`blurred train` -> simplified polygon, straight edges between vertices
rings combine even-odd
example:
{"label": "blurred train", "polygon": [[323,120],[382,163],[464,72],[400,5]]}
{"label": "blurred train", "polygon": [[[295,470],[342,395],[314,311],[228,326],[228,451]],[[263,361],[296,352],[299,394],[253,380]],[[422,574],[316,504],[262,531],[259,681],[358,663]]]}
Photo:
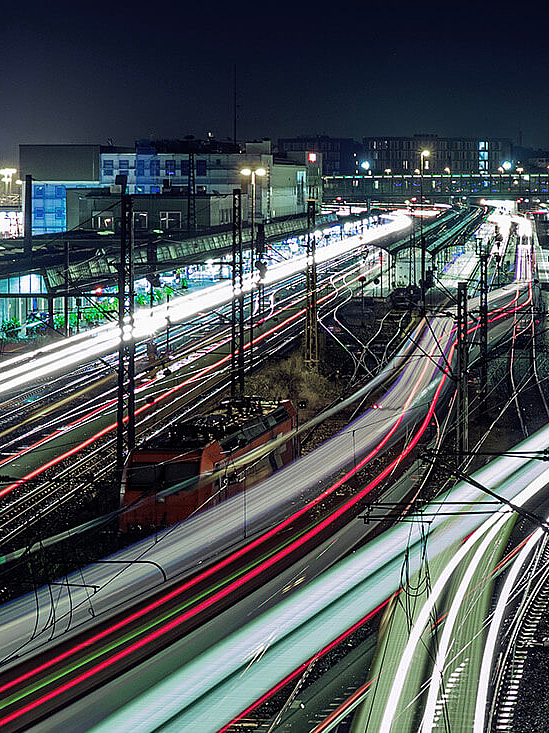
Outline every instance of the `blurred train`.
{"label": "blurred train", "polygon": [[[121,492],[121,506],[138,505],[120,515],[120,529],[125,532],[170,526],[201,510],[215,505],[263,479],[294,459],[298,452],[297,438],[292,437],[262,457],[254,460],[248,465],[233,467],[233,462],[247,453],[292,430],[297,424],[296,412],[290,400],[271,402],[257,398],[243,397],[224,402],[215,412],[195,416],[175,422],[165,431],[153,437],[130,452],[122,477]],[[198,481],[199,476],[220,470],[214,479]],[[173,492],[168,490],[180,484],[182,488]],[[166,492],[165,496],[155,496],[159,492]]]}

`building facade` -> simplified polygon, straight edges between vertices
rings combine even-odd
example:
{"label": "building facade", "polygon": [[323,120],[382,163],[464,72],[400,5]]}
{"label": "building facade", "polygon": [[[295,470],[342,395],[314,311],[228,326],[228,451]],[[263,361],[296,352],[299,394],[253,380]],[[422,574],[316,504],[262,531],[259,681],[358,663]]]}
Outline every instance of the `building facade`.
{"label": "building facade", "polygon": [[195,196],[217,196],[226,198],[227,207],[220,207],[227,225],[232,220],[232,210],[229,201],[234,189],[239,187],[243,193],[243,218],[250,216],[252,189],[250,178],[240,173],[244,169],[264,169],[265,175],[255,177],[255,222],[264,222],[305,213],[307,197],[320,198],[322,189],[322,156],[311,159],[304,153],[296,153],[282,157],[273,154],[270,141],[250,142],[240,147],[228,142],[184,140],[180,141],[138,141],[134,147],[20,145],[20,169],[22,177],[29,173],[33,177],[32,214],[33,234],[64,232],[69,227],[66,202],[68,189],[109,187],[114,185],[118,175],[126,175],[128,194],[159,194],[172,186],[183,197],[191,190]]}
{"label": "building facade", "polygon": [[[169,232],[187,233],[189,229],[189,198],[174,187],[161,193],[137,193],[132,196],[132,212],[134,231],[138,233],[149,232]],[[108,188],[66,189],[67,223],[69,231],[79,229],[104,232],[109,231],[119,233],[121,217],[120,195]],[[232,217],[232,198],[207,194],[199,194],[195,199],[196,231],[212,230],[225,227]],[[243,210],[244,221],[248,211]]]}
{"label": "building facade", "polygon": [[409,137],[363,137],[363,169],[370,170],[375,174],[382,174],[387,171],[397,174],[409,174],[421,169],[422,160],[421,155],[422,151],[429,150],[429,156],[423,157],[423,169],[431,173],[496,173],[503,162],[511,159],[512,145],[510,140],[501,138],[472,138],[440,137],[436,135],[419,134]]}

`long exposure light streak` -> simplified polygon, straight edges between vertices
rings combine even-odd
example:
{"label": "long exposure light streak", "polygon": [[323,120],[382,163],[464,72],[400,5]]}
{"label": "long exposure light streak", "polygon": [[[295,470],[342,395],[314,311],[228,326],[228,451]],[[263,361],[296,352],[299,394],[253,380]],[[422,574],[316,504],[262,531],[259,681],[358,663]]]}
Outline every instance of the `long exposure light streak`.
{"label": "long exposure light streak", "polygon": [[[429,424],[428,423],[432,415],[436,401],[434,398],[433,401],[430,406],[429,411],[423,423],[423,425]],[[367,488],[370,491],[372,487],[373,489],[373,485],[377,485],[377,483],[383,479],[383,477],[387,475],[387,472],[382,472],[384,473],[380,474],[379,481],[375,484],[369,484],[370,489],[367,487],[360,493],[359,497],[360,497],[364,496],[364,492],[368,493],[367,492]],[[116,655],[111,659],[114,660],[114,661],[106,660],[102,664],[98,669],[101,670],[108,666],[108,663],[113,664],[117,659],[122,658],[118,655]],[[435,391],[435,395],[437,398],[439,394],[442,387],[442,385],[446,379],[446,375],[445,373],[439,383],[439,385],[436,392]],[[162,629],[157,630],[154,635],[158,634],[163,633],[171,627],[170,624]],[[415,445],[419,439],[420,435],[418,434],[416,437],[414,444]],[[402,460],[402,455],[404,455],[404,453],[398,457],[398,461]],[[69,689],[64,686],[62,688],[58,688],[62,691],[64,689]],[[506,315],[505,313],[498,317],[503,317]],[[173,390],[170,390],[167,394],[171,394]],[[74,681],[71,680],[70,683],[66,683],[71,685]],[[262,337],[264,338],[267,335],[263,333]],[[346,479],[344,479],[337,485],[341,485],[341,483]],[[258,572],[257,570],[253,570],[254,574]],[[347,479],[348,477],[353,474],[351,473],[347,475]],[[151,636],[151,638],[157,638],[157,636]],[[452,345],[452,351],[453,349],[455,344]],[[449,360],[451,361],[451,356],[450,354]],[[251,577],[255,577],[252,575],[248,576]],[[304,311],[300,311],[301,314]],[[221,360],[222,363],[225,360]],[[174,388],[172,389],[177,389],[178,387]],[[357,471],[358,470],[359,469],[355,467]],[[330,518],[330,522],[331,520],[333,518]],[[353,473],[356,472],[356,471],[353,471]],[[88,671],[86,674],[88,674],[89,670]],[[520,306],[518,307],[522,307],[524,306]],[[46,699],[50,699],[49,697]],[[497,319],[492,319],[495,320]],[[319,500],[314,500],[317,501]],[[240,580],[239,583],[240,585]]]}
{"label": "long exposure light streak", "polygon": [[[406,678],[416,649],[434,606],[447,583],[456,569],[479,538],[489,531],[496,522],[501,522],[513,514],[508,508],[504,507],[489,517],[457,550],[439,576],[418,616],[398,665],[390,692],[380,728],[380,733],[390,733]],[[513,499],[514,504],[520,507],[545,487],[549,480],[549,468],[545,468],[534,480]]]}
{"label": "long exposure light streak", "polygon": [[[5,363],[0,379],[0,395],[35,380],[79,363],[86,360],[108,353],[117,347],[120,342],[120,334],[118,324],[106,324],[83,334],[67,337],[61,342],[34,351]],[[134,318],[133,338],[144,338],[169,324],[174,325],[208,310],[230,302],[233,297],[232,283],[222,283],[173,299],[169,303],[137,311]],[[379,227],[318,249],[316,259],[319,264],[348,253],[357,248],[408,228],[412,222],[407,216],[399,215]],[[306,267],[306,257],[302,255],[269,267],[265,279],[265,284],[273,284],[303,271]],[[244,279],[243,292],[249,292],[255,285],[255,276],[249,273]],[[86,346],[85,341],[91,342]]]}
{"label": "long exposure light streak", "polygon": [[[120,660],[158,638],[228,595],[295,550],[318,533],[359,501],[381,482],[416,445],[429,423],[435,409],[436,404],[448,375],[444,373],[440,379],[432,401],[419,429],[404,451],[393,461],[370,483],[314,528],[278,553],[196,606],[145,637],[47,694],[1,720],[0,725],[22,715],[90,678],[93,674],[100,673]],[[332,486],[282,523],[232,555],[226,558],[218,565],[201,574],[164,598],[171,597],[194,584],[240,555],[252,549],[281,529],[289,524],[356,473],[380,448],[376,448]],[[451,361],[456,342],[451,343],[449,361]],[[426,359],[422,371],[427,369],[430,362]],[[415,394],[411,394],[405,404],[409,404]],[[101,635],[109,633],[113,629],[106,629]],[[398,419],[402,419],[405,409],[404,407]],[[125,621],[123,621],[116,625],[118,630]],[[163,599],[159,599],[153,606],[159,605]],[[59,656],[50,662],[60,661]],[[71,652],[63,653],[63,659]],[[34,669],[24,677],[35,673]],[[418,390],[420,380],[415,383]],[[150,605],[146,610],[153,610]],[[96,634],[94,641],[99,640]],[[137,617],[133,614],[132,621]]]}

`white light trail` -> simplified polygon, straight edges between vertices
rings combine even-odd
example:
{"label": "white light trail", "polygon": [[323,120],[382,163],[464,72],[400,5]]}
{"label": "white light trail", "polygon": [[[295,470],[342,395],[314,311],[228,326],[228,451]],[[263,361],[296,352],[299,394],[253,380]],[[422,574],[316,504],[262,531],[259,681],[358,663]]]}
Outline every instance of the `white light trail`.
{"label": "white light trail", "polygon": [[500,515],[498,520],[485,535],[475,552],[467,567],[451,605],[450,610],[446,618],[432,673],[421,729],[422,733],[427,733],[433,729],[440,687],[443,678],[447,654],[452,640],[452,635],[456,621],[464,599],[467,594],[469,586],[487,550],[491,546],[506,523],[513,516],[507,510],[506,514]]}
{"label": "white light trail", "polygon": [[[422,609],[411,632],[406,646],[397,669],[380,728],[380,733],[390,733],[400,698],[416,648],[421,638],[424,628],[428,621],[433,607],[444,588],[455,570],[476,541],[498,521],[502,514],[509,514],[510,510],[505,506],[487,519],[458,549],[440,575]],[[522,506],[531,498],[545,487],[549,481],[549,468],[546,468],[524,489],[513,499],[513,503],[518,506]]]}
{"label": "white light trail", "polygon": [[537,543],[543,535],[542,529],[537,529],[531,536],[513,563],[512,567],[508,574],[500,595],[498,599],[485,644],[479,676],[475,709],[473,733],[484,733],[486,713],[488,690],[491,675],[494,652],[504,614],[512,591],[519,573]]}
{"label": "white light trail", "polygon": [[[83,333],[68,337],[62,341],[3,362],[0,377],[0,394],[82,362],[91,360],[117,348],[120,339],[118,323],[109,323]],[[217,308],[231,301],[233,297],[232,283],[223,282],[190,294],[181,296],[151,309],[140,309],[135,313],[132,332],[133,339],[146,338],[170,324],[176,324],[209,310]],[[390,234],[405,230],[412,224],[408,216],[394,216],[385,224],[318,249],[316,253],[316,262],[320,264],[383,238]],[[302,255],[269,267],[264,280],[265,284],[274,284],[306,269],[306,257]],[[256,283],[256,274],[249,274],[244,278],[243,291],[248,293]]]}

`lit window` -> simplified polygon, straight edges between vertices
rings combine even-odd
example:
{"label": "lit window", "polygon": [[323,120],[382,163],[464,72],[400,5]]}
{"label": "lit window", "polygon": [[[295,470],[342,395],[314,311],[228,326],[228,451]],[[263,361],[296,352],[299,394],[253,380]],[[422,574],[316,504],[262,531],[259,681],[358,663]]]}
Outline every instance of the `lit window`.
{"label": "lit window", "polygon": [[177,229],[181,229],[181,212],[177,211],[160,211],[160,228],[164,230]]}
{"label": "lit window", "polygon": [[133,222],[135,230],[146,230],[148,226],[148,216],[147,212],[133,211]]}

